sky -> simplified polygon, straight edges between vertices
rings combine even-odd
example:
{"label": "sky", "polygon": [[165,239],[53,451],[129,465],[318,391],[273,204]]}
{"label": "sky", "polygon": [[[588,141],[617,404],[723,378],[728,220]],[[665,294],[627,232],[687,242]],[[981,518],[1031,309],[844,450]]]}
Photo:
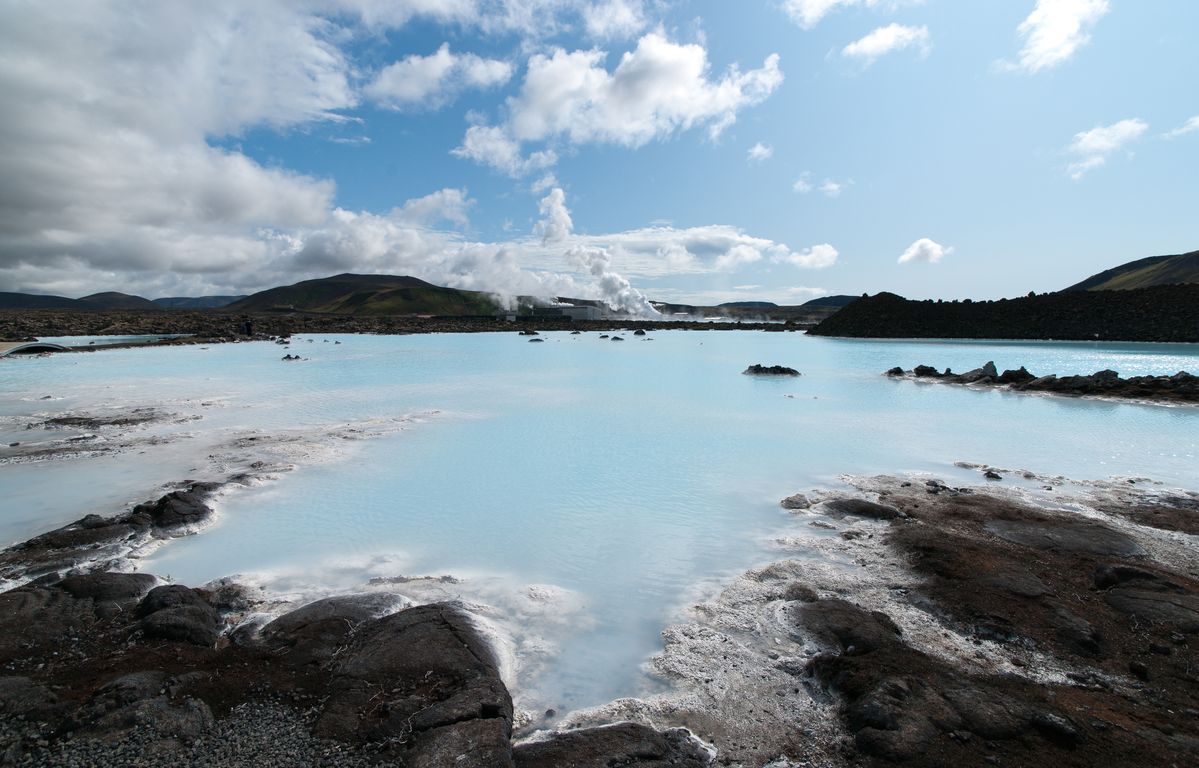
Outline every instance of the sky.
{"label": "sky", "polygon": [[913,298],[1001,298],[1060,289],[1124,261],[1199,249],[1199,4],[1190,0],[601,0],[124,0],[0,1],[0,290],[78,296],[111,289],[146,296],[238,294],[344,272],[412,275],[442,285],[512,295],[595,297],[630,312],[652,312],[648,300],[703,304],[754,300],[793,305],[821,295],[893,292]]}

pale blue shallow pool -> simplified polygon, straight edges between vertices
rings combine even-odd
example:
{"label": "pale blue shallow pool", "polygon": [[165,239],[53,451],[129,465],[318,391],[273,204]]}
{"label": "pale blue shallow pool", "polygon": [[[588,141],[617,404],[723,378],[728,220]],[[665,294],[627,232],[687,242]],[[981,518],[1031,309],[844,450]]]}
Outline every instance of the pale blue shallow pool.
{"label": "pale blue shallow pool", "polygon": [[[331,457],[311,457],[278,481],[226,496],[216,526],[158,550],[142,567],[193,584],[238,572],[346,589],[377,575],[454,574],[524,585],[550,584],[577,594],[582,607],[569,621],[578,628],[556,635],[561,651],[535,681],[551,704],[570,707],[633,693],[644,683],[636,666],[660,645],[658,634],[699,583],[712,584],[772,557],[764,542],[789,521],[776,502],[794,491],[833,484],[842,473],[928,471],[952,477],[959,459],[1084,479],[1137,474],[1192,489],[1199,485],[1199,409],[1078,400],[889,380],[881,372],[922,363],[964,371],[993,359],[999,368],[1025,366],[1035,373],[1087,373],[1111,367],[1126,375],[1199,370],[1199,347],[1191,345],[834,340],[791,333],[669,331],[614,342],[589,334],[546,333],[542,344],[511,334],[297,337],[290,350],[309,360],[283,364],[281,347],[268,343],[120,350],[9,361],[0,364],[0,414],[8,436],[32,415],[111,406],[158,406],[198,420],[154,427],[158,433],[187,435],[163,448],[88,459],[0,466],[6,502],[0,517],[0,539],[10,543],[93,511],[111,515],[127,502],[153,497],[156,485],[189,476],[223,437],[243,428],[318,432],[330,425],[437,412],[405,430],[363,442]],[[763,379],[740,374],[754,362],[789,365],[803,371],[799,379]]]}

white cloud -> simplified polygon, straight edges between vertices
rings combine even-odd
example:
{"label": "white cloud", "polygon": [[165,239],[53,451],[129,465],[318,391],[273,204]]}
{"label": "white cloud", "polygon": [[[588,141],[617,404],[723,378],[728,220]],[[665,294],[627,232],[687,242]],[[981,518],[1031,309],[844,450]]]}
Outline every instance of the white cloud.
{"label": "white cloud", "polygon": [[773,148],[769,145],[764,144],[761,142],[757,142],[748,150],[747,159],[750,163],[761,163],[773,156]]}
{"label": "white cloud", "polygon": [[530,185],[530,191],[534,194],[540,194],[554,187],[558,186],[559,182],[555,174],[550,172],[541,176]]}
{"label": "white cloud", "polygon": [[917,262],[930,263],[940,262],[943,257],[954,252],[953,247],[944,246],[928,238],[921,238],[910,245],[898,259],[898,264],[904,264]]}
{"label": "white cloud", "polygon": [[382,69],[364,89],[364,94],[383,107],[394,109],[434,109],[448,104],[462,91],[469,88],[488,88],[506,83],[512,76],[512,66],[506,61],[482,58],[474,54],[454,54],[444,42],[437,51],[427,56],[411,55]]}
{"label": "white cloud", "polygon": [[810,173],[805,172],[793,183],[792,187],[795,192],[802,194],[807,194],[814,188],[810,180]]}
{"label": "white cloud", "polygon": [[921,0],[877,0],[783,0],[782,8],[792,21],[805,29],[810,29],[831,12],[838,8],[857,6],[874,7],[882,5],[891,6],[896,6],[921,2]]}
{"label": "white cloud", "polygon": [[801,268],[820,269],[832,266],[836,263],[839,255],[838,250],[828,243],[815,245],[798,252],[794,252],[783,255],[777,255],[772,259],[777,262],[788,263]]}
{"label": "white cloud", "polygon": [[522,144],[563,140],[573,144],[606,143],[634,147],[704,124],[713,138],[735,121],[738,111],[766,99],[783,80],[776,53],[767,57],[762,68],[742,73],[735,65],[720,79],[710,79],[707,52],[700,44],[674,44],[657,32],[642,36],[634,50],[625,53],[612,73],[602,66],[606,53],[597,49],[568,52],[561,48],[531,57],[519,95],[508,99],[508,120],[500,126],[476,125],[469,127],[462,143],[452,154],[486,164],[514,176],[555,164],[557,157],[552,148],[535,152],[526,159],[522,157]]}
{"label": "white cloud", "polygon": [[1172,139],[1194,132],[1199,131],[1199,114],[1188,119],[1183,125],[1162,135],[1165,138]]}
{"label": "white cloud", "polygon": [[[334,182],[261,164],[222,141],[254,128],[300,128],[352,121],[342,115],[361,99],[361,71],[340,47],[363,34],[399,26],[417,17],[489,30],[547,27],[547,19],[580,18],[581,4],[532,0],[396,0],[269,0],[166,4],[152,0],[114,5],[80,1],[73,4],[0,4],[0,148],[0,289],[82,294],[108,289],[133,290],[153,296],[245,292],[342,271],[410,274],[439,284],[509,294],[599,296],[622,294],[621,273],[668,274],[675,267],[697,274],[790,253],[786,245],[723,226],[637,230],[598,237],[569,233],[550,244],[528,234],[499,242],[471,242],[463,232],[472,203],[463,189],[445,189],[402,203],[384,214],[336,208]],[[534,98],[545,95],[526,83],[529,113],[544,108],[547,118],[583,120],[577,137],[565,123],[546,122],[545,141],[606,141],[633,146],[700,125],[716,130],[771,93],[782,79],[774,56],[758,70],[711,74],[702,46],[680,46],[649,34],[609,73],[598,59],[579,71],[587,83],[571,92],[571,109],[561,115]],[[458,152],[515,176],[550,167],[556,159],[552,145],[524,148],[505,126],[471,125]],[[489,77],[446,48],[464,82],[478,84]],[[577,247],[605,248],[602,255],[569,255]],[[401,99],[434,92],[415,87],[395,97]],[[133,18],[146,34],[129,34]]]}
{"label": "white cloud", "polygon": [[566,269],[571,265],[563,259],[563,248],[581,247],[602,249],[610,253],[614,263],[627,275],[648,278],[733,272],[747,265],[763,261],[813,269],[830,266],[836,261],[836,251],[830,246],[820,246],[794,251],[785,244],[748,234],[738,228],[725,225],[707,225],[688,228],[657,226],[606,234],[585,235],[573,233],[559,243],[543,243],[539,240],[525,249],[530,260],[544,269]]}
{"label": "white cloud", "polygon": [[603,2],[585,4],[582,11],[584,23],[587,32],[591,37],[599,39],[613,39],[630,37],[644,29],[647,24],[642,0],[607,0]]}
{"label": "white cloud", "polygon": [[492,167],[514,177],[522,176],[532,171],[543,169],[554,165],[558,158],[552,149],[536,152],[527,157],[523,157],[520,144],[511,139],[502,128],[495,126],[476,125],[469,127],[460,146],[451,151],[453,155]]}
{"label": "white cloud", "polygon": [[1148,129],[1150,125],[1139,119],[1133,118],[1123,120],[1107,126],[1099,126],[1090,130],[1077,133],[1068,148],[1068,152],[1081,158],[1068,166],[1067,171],[1075,181],[1081,178],[1089,171],[1106,163],[1108,157],[1141,137]]}
{"label": "white cloud", "polygon": [[1016,30],[1024,42],[1015,64],[1007,63],[1006,67],[1032,73],[1056,66],[1068,60],[1090,40],[1090,32],[1099,19],[1109,12],[1111,6],[1107,0],[1038,0],[1035,8]]}
{"label": "white cloud", "polygon": [[845,188],[845,184],[831,179],[825,179],[820,185],[819,189],[826,197],[833,198],[839,197]]}
{"label": "white cloud", "polygon": [[520,141],[540,141],[561,136],[576,144],[609,143],[635,147],[705,123],[714,137],[734,121],[739,110],[765,100],[782,82],[777,53],[769,55],[761,68],[742,73],[735,65],[720,79],[710,79],[706,49],[697,44],[675,44],[656,32],[643,35],[634,50],[625,53],[612,73],[603,67],[604,52],[597,50],[566,51],[558,47],[549,55],[537,54],[530,58],[520,94],[509,101],[511,136]]}
{"label": "white cloud", "polygon": [[845,46],[842,50],[843,57],[860,59],[868,66],[878,58],[888,53],[909,48],[917,48],[922,56],[927,56],[931,48],[931,40],[928,28],[924,26],[905,26],[895,23],[883,27],[877,28],[860,39]]}
{"label": "white cloud", "polygon": [[397,221],[411,226],[425,227],[444,222],[465,226],[468,220],[467,211],[474,203],[468,197],[465,189],[446,188],[422,197],[409,200],[402,206],[392,211],[392,215]]}

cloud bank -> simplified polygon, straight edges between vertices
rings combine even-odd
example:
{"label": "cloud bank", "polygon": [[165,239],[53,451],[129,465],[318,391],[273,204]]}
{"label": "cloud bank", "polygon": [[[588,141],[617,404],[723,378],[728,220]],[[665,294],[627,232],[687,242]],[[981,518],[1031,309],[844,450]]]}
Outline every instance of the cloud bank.
{"label": "cloud bank", "polygon": [[[114,288],[155,296],[241,293],[343,271],[410,274],[441,285],[505,294],[602,298],[636,312],[644,308],[630,279],[736,271],[754,263],[815,270],[836,263],[836,249],[824,244],[798,249],[727,226],[649,227],[607,234],[577,233],[561,187],[549,168],[557,162],[557,150],[591,143],[635,147],[698,128],[716,137],[745,109],[766,99],[783,81],[777,55],[769,55],[758,69],[713,71],[703,44],[679,44],[646,29],[644,3],[626,0],[598,4],[559,0],[307,0],[173,4],[133,0],[121,6],[81,1],[0,7],[0,88],[6,104],[0,119],[0,289],[78,295]],[[540,221],[533,231],[496,242],[468,236],[474,202],[463,187],[440,188],[381,212],[339,207],[333,180],[260,163],[238,150],[239,137],[254,129],[314,132],[340,125],[359,131],[362,121],[345,114],[365,103],[402,111],[439,109],[465,92],[512,82],[514,65],[441,43],[436,49],[364,67],[347,53],[354,39],[398,29],[417,19],[489,33],[511,33],[537,39],[570,24],[599,40],[641,37],[614,62],[596,49],[570,51],[537,45],[500,124],[470,124],[457,153],[518,177],[539,171]],[[337,136],[345,143],[368,143],[369,136]]]}

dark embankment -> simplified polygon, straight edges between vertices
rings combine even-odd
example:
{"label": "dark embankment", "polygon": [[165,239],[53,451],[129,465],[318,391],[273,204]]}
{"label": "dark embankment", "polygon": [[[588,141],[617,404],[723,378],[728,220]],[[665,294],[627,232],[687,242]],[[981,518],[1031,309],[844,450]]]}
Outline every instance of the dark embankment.
{"label": "dark embankment", "polygon": [[889,338],[971,338],[1186,342],[1199,342],[1199,283],[1114,291],[1073,291],[993,301],[970,302],[916,301],[885,292],[853,302],[808,333],[827,336]]}

